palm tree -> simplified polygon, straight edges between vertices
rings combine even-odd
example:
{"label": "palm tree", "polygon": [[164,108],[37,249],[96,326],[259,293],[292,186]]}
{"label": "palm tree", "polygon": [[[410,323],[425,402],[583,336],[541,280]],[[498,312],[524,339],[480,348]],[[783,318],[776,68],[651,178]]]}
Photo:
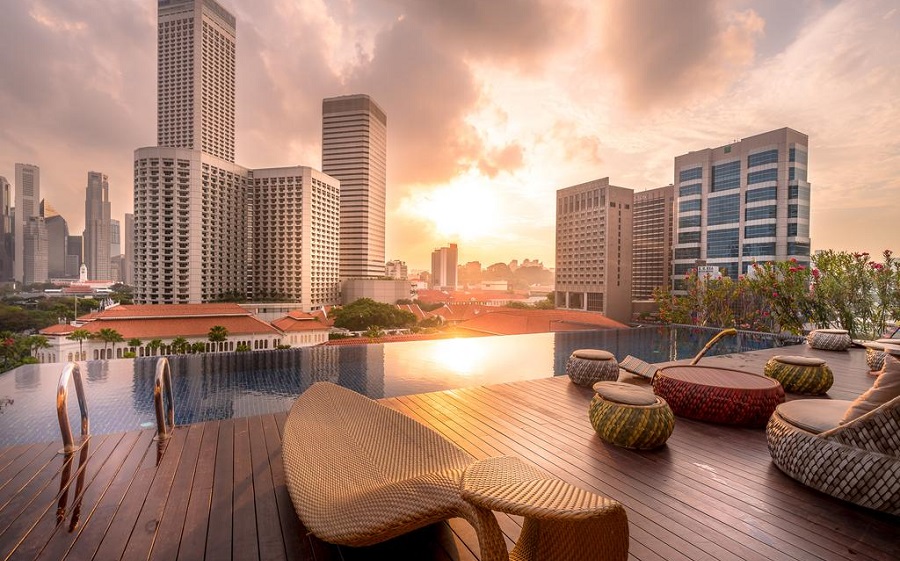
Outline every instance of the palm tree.
{"label": "palm tree", "polygon": [[171,346],[173,353],[178,354],[186,353],[189,346],[189,344],[185,338],[179,336],[172,341]]}
{"label": "palm tree", "polygon": [[191,343],[190,350],[192,353],[201,353],[205,352],[205,348],[206,346],[204,343],[200,342],[196,342],[192,344]]}
{"label": "palm tree", "polygon": [[[112,344],[112,351],[114,351],[115,343],[124,342],[125,340],[119,332],[110,328],[104,328],[99,330],[96,336],[104,342],[104,355],[108,344]],[[110,358],[111,354],[106,358]]]}
{"label": "palm tree", "polygon": [[148,354],[155,354],[163,345],[162,339],[153,339],[147,345],[147,349],[151,352]]}
{"label": "palm tree", "polygon": [[39,335],[32,335],[27,338],[27,343],[30,349],[32,356],[35,356],[40,349],[48,348],[52,347],[51,346],[46,336]]}
{"label": "palm tree", "polygon": [[79,352],[78,359],[81,360],[84,355],[83,352],[83,341],[88,340],[93,338],[93,334],[89,331],[85,329],[81,328],[77,328],[66,338],[70,340],[74,340],[79,342]]}
{"label": "palm tree", "polygon": [[137,353],[137,349],[142,346],[142,341],[138,338],[131,338],[127,343],[133,353]]}
{"label": "palm tree", "polygon": [[227,340],[228,334],[228,330],[224,326],[217,325],[210,328],[208,336],[209,341],[216,344],[216,350],[221,350],[222,348],[221,343]]}

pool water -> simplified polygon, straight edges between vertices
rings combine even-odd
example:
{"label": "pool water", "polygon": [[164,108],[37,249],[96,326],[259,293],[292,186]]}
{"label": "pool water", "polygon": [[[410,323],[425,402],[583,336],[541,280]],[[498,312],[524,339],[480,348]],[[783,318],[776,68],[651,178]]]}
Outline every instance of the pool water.
{"label": "pool water", "polygon": [[[564,375],[566,359],[575,349],[596,348],[608,350],[620,359],[630,354],[652,363],[693,357],[715,333],[715,329],[679,327],[644,327],[631,329],[569,332],[343,346],[330,346],[276,351],[170,356],[177,425],[287,411],[298,395],[316,381],[328,380],[376,399],[434,391]],[[81,362],[92,435],[154,427],[153,390],[156,358]],[[22,443],[52,441],[60,438],[55,408],[56,389],[63,364],[26,365],[0,375],[0,447]],[[783,344],[775,336],[743,332],[719,341],[707,355],[722,354],[769,348]],[[70,389],[69,415],[76,438],[80,423],[75,389]]]}

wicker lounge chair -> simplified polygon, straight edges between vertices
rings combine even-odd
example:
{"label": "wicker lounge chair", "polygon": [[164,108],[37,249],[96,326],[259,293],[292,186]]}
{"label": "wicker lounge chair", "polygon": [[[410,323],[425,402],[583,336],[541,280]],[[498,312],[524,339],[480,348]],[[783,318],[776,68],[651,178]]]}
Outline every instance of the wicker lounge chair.
{"label": "wicker lounge chair", "polygon": [[[593,535],[608,521],[606,533],[614,537],[604,538],[606,559],[624,560],[627,556],[628,533],[625,512],[619,503],[576,488],[560,480],[542,474],[513,458],[496,458],[480,462],[435,431],[394,410],[350,390],[324,381],[312,385],[297,399],[288,416],[283,433],[283,454],[286,485],[298,516],[310,532],[326,542],[350,546],[373,545],[436,522],[462,516],[475,528],[483,561],[506,561],[508,557],[505,541],[491,508],[507,512],[559,522],[555,524],[525,523],[519,541],[529,544],[551,542],[567,543]],[[563,554],[528,558],[531,546],[518,547],[515,559],[555,560],[576,559]],[[497,480],[501,487],[482,486],[486,473]],[[463,489],[463,473],[468,473],[469,488]],[[508,498],[505,489],[512,489]]]}
{"label": "wicker lounge chair", "polygon": [[[841,426],[840,420],[852,402],[835,400],[797,400],[780,405],[771,418],[766,429],[769,449],[774,463],[788,475],[804,484],[841,499],[866,507],[900,516],[900,396]],[[809,424],[799,421],[804,418],[817,420]]]}

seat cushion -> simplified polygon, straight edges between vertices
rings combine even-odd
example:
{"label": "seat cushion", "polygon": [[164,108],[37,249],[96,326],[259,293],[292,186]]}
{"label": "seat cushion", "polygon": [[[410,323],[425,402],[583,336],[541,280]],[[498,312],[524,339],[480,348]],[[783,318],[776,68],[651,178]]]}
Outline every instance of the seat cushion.
{"label": "seat cushion", "polygon": [[577,358],[591,360],[609,360],[614,359],[614,355],[608,351],[593,349],[581,349],[573,352],[572,354]]}
{"label": "seat cushion", "polygon": [[894,354],[885,354],[884,366],[871,388],[857,398],[850,406],[841,420],[841,424],[847,423],[875,409],[900,395],[900,361]]}
{"label": "seat cushion", "polygon": [[657,403],[657,397],[648,389],[624,382],[604,381],[594,383],[593,388],[596,393],[608,401],[628,405],[642,406],[653,405]]}
{"label": "seat cushion", "polygon": [[817,434],[839,426],[842,417],[852,403],[848,400],[814,399],[803,399],[786,402],[778,406],[776,411],[784,420],[797,427],[812,433]]}
{"label": "seat cushion", "polygon": [[772,358],[779,363],[800,366],[820,366],[826,364],[825,360],[819,358],[793,355],[778,355]]}

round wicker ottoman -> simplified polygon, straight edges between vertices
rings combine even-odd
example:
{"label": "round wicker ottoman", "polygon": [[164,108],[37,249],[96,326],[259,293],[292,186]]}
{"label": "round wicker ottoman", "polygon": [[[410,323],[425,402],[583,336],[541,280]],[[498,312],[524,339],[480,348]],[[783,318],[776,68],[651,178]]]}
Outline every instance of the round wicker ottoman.
{"label": "round wicker ottoman", "polygon": [[764,368],[764,375],[778,381],[786,392],[790,393],[820,395],[825,394],[830,388],[834,381],[833,374],[825,360],[811,357],[778,355],[769,359]]}
{"label": "round wicker ottoman", "polygon": [[589,415],[591,423],[601,440],[617,446],[633,449],[650,449],[663,446],[673,431],[675,419],[671,409],[665,401],[648,390],[634,385],[622,382],[598,382],[592,387],[596,393],[590,404]]}
{"label": "round wicker ottoman", "polygon": [[667,401],[674,413],[679,416],[709,422],[750,427],[764,427],[777,405],[784,401],[784,390],[778,381],[762,376],[742,371],[710,366],[674,365],[660,369],[653,381],[654,392]]}
{"label": "round wicker ottoman", "polygon": [[863,344],[866,348],[866,362],[870,372],[877,372],[883,369],[885,352],[885,344],[894,345],[900,344],[900,340],[883,338],[885,339],[879,339],[874,342],[870,341]]}
{"label": "round wicker ottoman", "polygon": [[613,381],[617,380],[619,372],[618,364],[613,354],[604,350],[586,349],[581,349],[573,352],[568,359],[566,365],[566,373],[573,383],[587,388],[600,381]]}
{"label": "round wicker ottoman", "polygon": [[851,346],[852,342],[848,330],[834,329],[821,329],[811,331],[807,337],[808,344],[813,348],[822,350],[845,351]]}

